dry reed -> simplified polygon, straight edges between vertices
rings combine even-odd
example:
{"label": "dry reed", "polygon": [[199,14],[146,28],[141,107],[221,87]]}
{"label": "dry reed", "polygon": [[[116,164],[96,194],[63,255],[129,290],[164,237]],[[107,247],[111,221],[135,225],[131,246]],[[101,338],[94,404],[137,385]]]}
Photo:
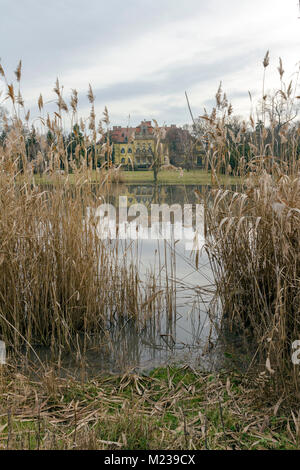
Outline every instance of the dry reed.
{"label": "dry reed", "polygon": [[[14,87],[8,84],[3,68],[1,72],[7,83],[7,97],[12,104],[13,112],[11,119],[5,121],[5,137],[0,147],[0,334],[9,349],[15,350],[25,346],[31,350],[37,343],[50,347],[54,354],[62,349],[71,350],[78,347],[78,334],[82,338],[84,350],[91,338],[107,334],[107,323],[115,321],[139,321],[152,315],[153,305],[160,300],[150,285],[143,285],[140,281],[134,259],[122,254],[118,242],[100,239],[98,235],[98,221],[92,210],[109,199],[111,183],[121,181],[120,168],[110,168],[106,172],[102,167],[95,173],[96,144],[104,132],[103,127],[110,125],[107,108],[96,131],[93,90],[89,85],[88,98],[92,107],[88,127],[82,120],[78,120],[78,93],[73,89],[71,97],[71,116],[63,94],[63,88],[57,79],[54,90],[57,98],[57,110],[52,116],[40,117],[41,129],[29,129],[27,119],[23,122],[17,109]],[[64,131],[64,114],[70,118],[73,140],[67,143]],[[111,146],[108,137],[102,151],[111,154]],[[38,101],[39,111],[44,114],[44,102],[41,94]],[[16,71],[18,83],[21,79],[21,62]],[[42,183],[44,175],[52,182],[49,186]],[[23,100],[19,100],[20,107],[28,117]],[[41,184],[36,184],[36,173],[39,173]],[[33,151],[36,141],[39,149],[37,153]],[[27,145],[29,135],[31,146]]]}
{"label": "dry reed", "polygon": [[[261,360],[267,374],[271,375],[279,394],[291,386],[299,391],[299,368],[292,363],[292,343],[300,338],[300,182],[299,172],[300,125],[296,117],[296,96],[297,82],[285,87],[282,80],[284,70],[280,59],[279,71],[282,88],[267,96],[264,91],[261,103],[262,109],[255,124],[253,113],[248,122],[233,121],[228,111],[229,107],[219,88],[216,106],[210,116],[204,115],[206,133],[202,139],[207,155],[207,165],[211,167],[214,183],[218,183],[218,173],[234,171],[244,177],[238,192],[220,187],[208,196],[206,203],[206,245],[213,269],[216,285],[216,293],[222,305],[223,328],[228,327],[239,336],[245,334],[256,351],[251,365]],[[269,64],[268,52],[263,63],[265,72]]]}

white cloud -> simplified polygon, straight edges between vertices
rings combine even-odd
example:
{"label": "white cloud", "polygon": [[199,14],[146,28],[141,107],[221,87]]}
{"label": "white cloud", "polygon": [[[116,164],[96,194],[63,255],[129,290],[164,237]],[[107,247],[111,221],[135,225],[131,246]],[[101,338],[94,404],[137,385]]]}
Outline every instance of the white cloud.
{"label": "white cloud", "polygon": [[[268,71],[266,82],[268,88],[273,88],[279,83],[276,69],[279,55],[283,60],[287,79],[292,75],[299,60],[299,42],[300,24],[296,0],[242,0],[213,0],[209,2],[190,0],[183,2],[175,0],[128,0],[124,9],[124,0],[113,0],[108,4],[92,0],[87,7],[77,0],[53,1],[48,6],[36,0],[16,0],[12,3],[3,0],[2,10],[6,16],[6,27],[0,34],[2,49],[1,54],[11,71],[22,54],[25,76],[22,86],[25,97],[32,107],[41,91],[46,101],[53,98],[52,88],[57,74],[64,85],[66,97],[72,88],[77,88],[82,95],[82,113],[89,114],[85,97],[87,88],[90,82],[99,98],[97,109],[100,113],[105,104],[111,109],[112,120],[127,120],[128,114],[162,119],[182,123],[189,119],[185,104],[184,91],[189,93],[195,114],[201,114],[204,106],[214,95],[220,79],[238,114],[248,114],[248,90],[257,95],[261,92],[262,67],[261,63],[266,50],[270,49],[271,65]],[[14,31],[8,39],[7,31]]]}

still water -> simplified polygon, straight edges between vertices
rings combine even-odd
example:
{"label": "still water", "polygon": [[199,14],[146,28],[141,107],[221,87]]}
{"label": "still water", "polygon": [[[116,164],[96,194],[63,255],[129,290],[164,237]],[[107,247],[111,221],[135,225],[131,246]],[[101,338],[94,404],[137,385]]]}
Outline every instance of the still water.
{"label": "still water", "polygon": [[[197,251],[192,251],[185,241],[174,238],[168,239],[139,238],[135,240],[129,239],[117,240],[120,259],[133,264],[137,267],[140,288],[146,292],[151,284],[157,294],[154,311],[146,318],[122,319],[110,317],[105,325],[103,337],[94,339],[83,355],[66,353],[62,361],[63,369],[76,375],[81,373],[82,367],[89,376],[104,372],[145,371],[169,364],[188,364],[193,367],[212,369],[220,362],[215,331],[212,326],[210,306],[214,293],[213,277],[205,247]],[[135,204],[142,204],[150,209],[152,204],[179,204],[182,208],[186,204],[201,206],[201,198],[205,191],[209,191],[209,187],[190,185],[119,184],[114,186],[104,201],[117,208],[120,196],[127,196],[128,208]],[[204,246],[204,211],[200,217],[200,238]],[[45,351],[39,349],[38,354],[44,361]],[[82,344],[79,336],[78,345]]]}
{"label": "still water", "polygon": [[[161,298],[160,307],[151,318],[137,322],[120,323],[111,319],[106,326],[105,348],[100,355],[97,349],[89,351],[84,360],[90,369],[117,371],[132,370],[145,370],[172,363],[186,363],[196,367],[212,367],[217,359],[213,350],[214,336],[209,318],[209,306],[213,293],[213,278],[208,257],[204,249],[198,251],[197,260],[195,252],[190,249],[184,240],[158,240],[137,238],[137,240],[118,240],[120,257],[126,257],[137,266],[141,284],[149,285],[149,278],[154,282]],[[105,202],[117,207],[120,196],[127,196],[128,207],[134,204],[142,204],[150,208],[152,204],[179,204],[182,208],[184,204],[200,205],[201,195],[208,188],[192,185],[168,185],[136,184],[134,185],[117,185]],[[200,222],[203,237],[204,219]]]}

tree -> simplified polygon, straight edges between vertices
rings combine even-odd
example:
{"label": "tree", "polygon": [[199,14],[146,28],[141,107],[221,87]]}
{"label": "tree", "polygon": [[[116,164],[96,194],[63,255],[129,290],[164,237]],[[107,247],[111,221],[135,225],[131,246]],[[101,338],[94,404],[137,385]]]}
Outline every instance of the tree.
{"label": "tree", "polygon": [[176,126],[172,126],[167,130],[165,139],[168,146],[170,162],[172,165],[179,166],[183,167],[187,169],[191,169],[194,164],[194,152],[196,140],[191,134],[188,125],[183,128],[177,128]]}

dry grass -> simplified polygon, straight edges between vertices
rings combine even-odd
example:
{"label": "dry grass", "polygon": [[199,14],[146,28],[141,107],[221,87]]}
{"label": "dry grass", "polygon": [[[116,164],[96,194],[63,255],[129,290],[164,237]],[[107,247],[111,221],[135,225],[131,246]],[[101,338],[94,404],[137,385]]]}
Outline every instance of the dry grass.
{"label": "dry grass", "polygon": [[[273,95],[262,97],[260,122],[257,127],[253,115],[235,133],[232,129],[232,108],[220,87],[216,95],[217,105],[210,115],[205,114],[206,134],[201,136],[213,185],[221,182],[220,174],[239,175],[247,179],[240,192],[219,189],[206,200],[206,227],[207,247],[216,280],[216,294],[222,306],[222,326],[250,337],[257,351],[250,366],[262,358],[264,370],[243,378],[230,373],[213,375],[189,371],[166,370],[145,378],[130,373],[122,377],[95,378],[84,383],[59,378],[42,363],[43,372],[35,382],[15,369],[1,368],[1,404],[0,444],[4,448],[190,449],[299,448],[299,416],[294,410],[298,402],[299,370],[291,364],[291,342],[300,338],[299,318],[300,296],[299,238],[300,233],[299,122],[293,119],[297,85],[284,87],[280,63],[281,88]],[[29,130],[29,116],[20,93],[21,62],[16,70],[17,88],[8,82],[1,66],[0,71],[7,84],[7,96],[14,111],[10,122],[6,122],[6,137],[0,149],[0,333],[9,350],[32,349],[37,343],[50,347],[54,357],[60,357],[61,351],[76,351],[81,357],[81,343],[84,353],[91,339],[99,339],[100,348],[107,340],[106,324],[110,321],[136,322],[138,328],[161,309],[172,318],[174,308],[168,291],[164,303],[155,277],[149,285],[141,285],[136,267],[127,258],[121,258],[118,245],[98,239],[95,216],[87,217],[87,207],[95,208],[109,197],[110,183],[122,180],[118,169],[95,172],[91,150],[101,135],[108,135],[103,151],[111,156],[108,127],[108,111],[97,127],[91,86],[87,94],[92,107],[87,125],[77,115],[78,93],[73,89],[69,110],[58,79],[54,87],[58,109],[51,117],[45,115],[43,97],[39,96],[40,128],[36,134],[41,150],[33,156],[26,146],[25,137]],[[63,126],[65,116],[69,116],[75,140],[66,145]],[[59,183],[50,188],[36,185],[34,175],[38,171],[41,179],[49,177]],[[264,80],[269,58],[268,54],[264,60]]]}
{"label": "dry grass", "polygon": [[258,176],[251,175],[247,182],[247,189],[241,193],[219,191],[215,194],[213,206],[207,210],[207,241],[217,286],[217,293],[221,300],[224,319],[229,321],[231,329],[237,329],[251,337],[268,366],[269,373],[274,371],[278,377],[279,390],[287,383],[286,370],[294,376],[297,389],[299,385],[298,370],[293,368],[291,360],[293,342],[300,337],[300,265],[299,261],[300,245],[300,178],[281,177],[276,181],[266,173]]}
{"label": "dry grass", "polygon": [[52,369],[43,374],[40,381],[34,381],[16,371],[4,372],[1,379],[0,420],[0,449],[75,449],[146,450],[173,449],[177,450],[214,449],[299,449],[299,420],[282,401],[275,406],[261,402],[261,398],[257,391],[257,385],[262,386],[262,382],[255,382],[236,374],[221,373],[214,375],[197,372],[187,368],[180,369],[171,367],[166,369],[157,369],[147,376],[139,376],[133,373],[127,373],[122,376],[97,377],[85,383],[76,382],[72,379],[59,379]]}
{"label": "dry grass", "polygon": [[0,282],[1,288],[0,309],[2,338],[9,344],[18,345],[24,336],[29,343],[38,341],[44,344],[69,344],[75,332],[98,332],[105,317],[115,309],[121,315],[134,315],[134,309],[130,301],[134,287],[134,273],[116,263],[116,250],[97,239],[94,223],[86,218],[86,208],[95,206],[100,192],[88,185],[78,184],[71,188],[66,185],[60,186],[53,190],[46,190],[35,187],[30,187],[28,183],[16,187],[12,178],[2,176],[0,186],[1,199],[0,218],[1,231],[0,240],[1,262]]}
{"label": "dry grass", "polygon": [[[136,322],[137,328],[144,326],[144,319],[151,316],[161,298],[154,290],[153,283],[148,284],[140,282],[135,260],[128,249],[124,256],[117,242],[101,239],[98,234],[98,220],[94,210],[109,199],[111,182],[121,181],[120,168],[101,169],[97,172],[93,171],[93,154],[90,150],[104,132],[102,125],[109,126],[108,112],[105,108],[104,115],[96,131],[93,93],[90,86],[88,95],[92,107],[88,127],[77,116],[78,95],[75,89],[71,94],[71,115],[62,93],[62,87],[57,79],[54,90],[57,98],[57,110],[52,117],[40,118],[41,130],[36,129],[35,138],[39,143],[41,149],[35,157],[28,148],[25,137],[28,132],[28,114],[25,110],[23,99],[15,97],[14,87],[7,84],[8,95],[14,111],[10,121],[5,121],[6,138],[0,148],[0,332],[2,341],[15,351],[25,346],[30,350],[38,343],[51,348],[52,354],[58,354],[62,350],[73,350],[78,348],[79,336],[85,351],[90,340],[97,340],[101,345],[107,341],[107,323],[117,321],[122,323]],[[70,154],[67,149],[73,142],[66,144],[63,126],[63,113],[69,116],[74,133],[74,141],[79,141]],[[34,176],[37,171],[46,179],[50,174],[53,185],[36,185]],[[41,95],[38,102],[39,111],[44,112],[43,100]],[[17,71],[18,84],[21,78],[21,64]],[[108,139],[104,150],[109,153],[111,149]],[[23,111],[25,115],[24,123],[20,117]]]}
{"label": "dry grass", "polygon": [[[246,335],[256,351],[252,364],[257,364],[258,359],[262,362],[265,372],[273,377],[278,394],[299,390],[299,368],[292,364],[292,343],[300,338],[300,181],[299,173],[300,126],[295,114],[297,82],[285,88],[282,79],[282,62],[280,61],[281,88],[272,95],[263,95],[260,125],[256,128],[252,114],[248,123],[242,122],[235,136],[232,130],[229,106],[218,90],[217,105],[213,114],[209,119],[209,130],[206,136],[210,144],[207,157],[217,180],[218,172],[230,167],[230,160],[233,153],[239,157],[236,172],[245,176],[244,184],[239,192],[222,189],[215,191],[207,197],[206,226],[207,248],[211,260],[217,288],[216,294],[221,301],[224,328],[229,328],[237,335]],[[268,53],[264,60],[264,74],[269,62]]]}

